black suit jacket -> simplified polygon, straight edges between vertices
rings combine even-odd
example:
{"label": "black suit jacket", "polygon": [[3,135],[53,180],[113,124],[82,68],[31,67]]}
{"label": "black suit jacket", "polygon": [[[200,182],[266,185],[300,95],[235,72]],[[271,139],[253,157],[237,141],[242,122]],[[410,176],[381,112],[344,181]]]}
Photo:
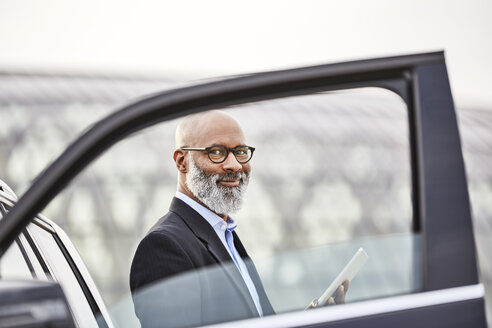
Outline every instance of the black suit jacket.
{"label": "black suit jacket", "polygon": [[[174,198],[170,207],[170,211],[155,224],[139,244],[132,263],[130,277],[130,284],[136,313],[143,327],[186,327],[247,318],[258,316],[257,310],[246,285],[232,259],[214,230],[204,218],[180,199]],[[273,314],[274,312],[263,287],[256,269],[237,235],[233,232],[235,246],[248,268],[249,273],[257,289],[264,315]]]}

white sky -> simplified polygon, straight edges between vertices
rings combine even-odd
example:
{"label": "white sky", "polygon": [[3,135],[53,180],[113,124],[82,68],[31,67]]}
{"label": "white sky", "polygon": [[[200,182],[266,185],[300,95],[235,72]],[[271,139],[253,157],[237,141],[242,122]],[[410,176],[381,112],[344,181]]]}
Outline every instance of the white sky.
{"label": "white sky", "polygon": [[154,74],[174,78],[198,78],[276,69],[411,53],[445,50],[449,73],[456,104],[460,107],[492,109],[492,0],[411,0],[405,1],[389,0],[287,1],[250,0],[246,1],[220,0],[175,1],[125,0],[116,1],[92,0],[79,1],[59,0],[0,0],[0,70],[15,69],[27,70]]}

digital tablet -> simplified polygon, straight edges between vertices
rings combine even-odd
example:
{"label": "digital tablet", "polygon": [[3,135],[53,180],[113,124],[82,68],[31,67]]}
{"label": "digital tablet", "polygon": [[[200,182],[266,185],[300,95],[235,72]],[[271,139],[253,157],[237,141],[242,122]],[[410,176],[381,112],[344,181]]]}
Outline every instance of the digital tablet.
{"label": "digital tablet", "polygon": [[329,286],[322,295],[318,298],[317,303],[323,306],[328,300],[335,292],[340,285],[346,280],[352,281],[352,280],[368,259],[368,254],[362,249],[364,248],[359,248],[355,254]]}

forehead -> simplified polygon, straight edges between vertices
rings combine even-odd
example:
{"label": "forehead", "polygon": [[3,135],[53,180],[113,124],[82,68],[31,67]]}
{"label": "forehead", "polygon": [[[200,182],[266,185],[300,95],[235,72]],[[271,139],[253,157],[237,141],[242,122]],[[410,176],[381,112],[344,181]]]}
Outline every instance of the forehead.
{"label": "forehead", "polygon": [[231,117],[224,115],[210,115],[204,118],[197,124],[195,132],[195,141],[198,146],[210,146],[216,144],[227,145],[225,146],[233,147],[239,145],[245,144],[245,138],[242,130],[237,121]]}

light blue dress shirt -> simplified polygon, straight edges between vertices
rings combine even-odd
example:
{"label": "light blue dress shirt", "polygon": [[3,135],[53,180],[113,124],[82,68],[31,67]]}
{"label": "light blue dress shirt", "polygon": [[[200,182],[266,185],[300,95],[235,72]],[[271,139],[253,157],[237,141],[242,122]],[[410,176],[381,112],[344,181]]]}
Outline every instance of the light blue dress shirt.
{"label": "light blue dress shirt", "polygon": [[226,222],[219,216],[207,208],[200,204],[181,192],[177,191],[175,196],[183,201],[197,212],[211,225],[231,257],[234,261],[249,291],[258,311],[259,315],[263,317],[263,313],[258,294],[247,268],[244,262],[234,246],[232,231],[237,227],[237,223],[229,216]]}

